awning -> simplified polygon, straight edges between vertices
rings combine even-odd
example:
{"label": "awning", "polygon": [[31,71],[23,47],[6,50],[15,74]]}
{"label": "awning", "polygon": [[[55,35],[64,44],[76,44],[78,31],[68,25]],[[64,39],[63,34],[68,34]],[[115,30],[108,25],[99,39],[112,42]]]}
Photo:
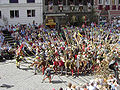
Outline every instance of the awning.
{"label": "awning", "polygon": [[52,22],[54,23],[50,22],[52,23],[46,23],[46,25],[56,25],[56,23]]}
{"label": "awning", "polygon": [[65,16],[67,14],[46,14],[46,16]]}

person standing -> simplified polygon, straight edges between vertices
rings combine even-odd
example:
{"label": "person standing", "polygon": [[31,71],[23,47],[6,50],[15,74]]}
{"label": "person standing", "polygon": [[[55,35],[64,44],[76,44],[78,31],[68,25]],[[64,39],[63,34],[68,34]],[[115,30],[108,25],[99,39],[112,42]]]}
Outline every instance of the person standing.
{"label": "person standing", "polygon": [[57,63],[59,62],[54,59],[53,62],[54,67],[53,68],[56,75],[57,73],[58,68],[57,70],[57,68],[59,63]]}
{"label": "person standing", "polygon": [[64,63],[60,58],[59,60],[58,63],[59,61],[59,66],[61,70],[61,76],[63,73]]}
{"label": "person standing", "polygon": [[79,75],[80,62],[81,54],[82,53],[78,52],[76,64],[77,70],[77,74]]}
{"label": "person standing", "polygon": [[49,64],[48,67],[45,71],[44,77],[42,81],[42,84],[44,80],[48,78],[49,79],[49,83],[51,83],[51,68],[52,68]]}
{"label": "person standing", "polygon": [[20,69],[20,62],[21,62],[23,57],[19,55],[17,55],[16,58],[16,67]]}
{"label": "person standing", "polygon": [[118,58],[113,57],[113,59],[109,64],[109,68],[114,71],[115,77],[116,78],[118,83],[120,84],[119,76],[118,69],[118,64],[116,59]]}
{"label": "person standing", "polygon": [[72,90],[72,84],[70,83],[68,83],[68,87],[64,90]]}

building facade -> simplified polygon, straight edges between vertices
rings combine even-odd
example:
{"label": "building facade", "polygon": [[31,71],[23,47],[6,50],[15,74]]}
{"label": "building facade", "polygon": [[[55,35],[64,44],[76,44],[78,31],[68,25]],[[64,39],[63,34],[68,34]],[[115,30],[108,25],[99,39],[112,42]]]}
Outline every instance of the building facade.
{"label": "building facade", "polygon": [[13,25],[20,23],[21,24],[28,24],[28,23],[32,24],[33,21],[36,21],[34,22],[39,24],[43,23],[43,7],[42,0],[0,0],[0,25],[14,24]]}
{"label": "building facade", "polygon": [[85,15],[88,15],[91,11],[91,9],[94,3],[94,0],[43,0],[43,7],[44,7],[43,11],[44,23],[49,26],[53,26],[54,28],[55,24],[57,26],[61,25],[65,25],[69,23],[72,24],[77,25],[77,21],[78,23],[80,18],[81,17]]}
{"label": "building facade", "polygon": [[109,23],[116,22],[117,24],[117,21],[114,21],[120,18],[120,0],[95,0],[95,5],[96,11],[98,14],[99,18],[99,22],[111,22]]}

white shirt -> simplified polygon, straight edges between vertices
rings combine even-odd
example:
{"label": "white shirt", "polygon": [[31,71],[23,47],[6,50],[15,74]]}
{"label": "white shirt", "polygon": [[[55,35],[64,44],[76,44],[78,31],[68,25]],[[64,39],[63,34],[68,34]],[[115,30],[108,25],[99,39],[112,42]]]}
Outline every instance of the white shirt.
{"label": "white shirt", "polygon": [[77,65],[78,69],[80,66],[80,62],[79,64],[80,59],[80,55],[77,55],[76,67]]}
{"label": "white shirt", "polygon": [[72,89],[68,87],[64,90],[72,90]]}
{"label": "white shirt", "polygon": [[90,90],[96,90],[96,88],[95,87],[90,85],[88,88]]}

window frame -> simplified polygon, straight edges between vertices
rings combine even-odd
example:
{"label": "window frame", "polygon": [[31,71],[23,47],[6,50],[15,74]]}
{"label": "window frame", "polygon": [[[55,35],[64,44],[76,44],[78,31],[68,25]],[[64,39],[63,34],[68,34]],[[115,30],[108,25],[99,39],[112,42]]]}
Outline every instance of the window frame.
{"label": "window frame", "polygon": [[[32,17],[35,17],[35,10],[30,10],[32,11],[31,14],[32,12]],[[34,13],[33,14],[33,12],[34,12]]]}
{"label": "window frame", "polygon": [[[15,18],[19,18],[19,10],[15,10],[14,13]],[[18,12],[18,16],[17,13],[16,12]]]}
{"label": "window frame", "polygon": [[115,2],[115,4],[113,4],[113,0],[112,0],[111,4],[112,2],[112,5],[116,5],[116,0],[114,0]]}
{"label": "window frame", "polygon": [[10,18],[14,18],[14,10],[10,10]]}
{"label": "window frame", "polygon": [[[15,18],[19,18],[19,14],[19,10],[10,10],[10,16],[11,19]],[[11,13],[13,13],[13,17],[11,14]],[[18,13],[18,14],[16,13],[17,11]]]}
{"label": "window frame", "polygon": [[9,3],[19,3],[19,0],[16,0],[16,2],[11,2],[13,1],[9,0]]}
{"label": "window frame", "polygon": [[31,2],[28,0],[25,1],[28,3],[35,3],[35,0],[32,2]]}
{"label": "window frame", "polygon": [[75,1],[73,0],[68,0],[68,5],[75,4]]}
{"label": "window frame", "polygon": [[[27,10],[27,17],[29,18],[30,17],[35,17],[36,16],[35,11],[36,13],[35,9],[33,9],[29,10],[31,9]],[[30,11],[30,16],[28,16],[29,15],[28,11],[29,13]],[[33,12],[34,12],[34,13],[33,14]]]}
{"label": "window frame", "polygon": [[48,5],[48,1],[50,0],[45,0],[45,5]]}
{"label": "window frame", "polygon": [[99,4],[101,5],[98,5],[98,10],[103,10],[103,5]]}
{"label": "window frame", "polygon": [[103,1],[103,0],[101,0],[102,2],[100,3],[99,4],[99,0],[98,1],[98,5],[103,5]]}
{"label": "window frame", "polygon": [[0,9],[0,20],[2,17],[2,13]]}
{"label": "window frame", "polygon": [[107,3],[106,4],[106,0],[105,1],[105,5],[110,5],[110,1],[110,0],[108,0],[109,2]]}

